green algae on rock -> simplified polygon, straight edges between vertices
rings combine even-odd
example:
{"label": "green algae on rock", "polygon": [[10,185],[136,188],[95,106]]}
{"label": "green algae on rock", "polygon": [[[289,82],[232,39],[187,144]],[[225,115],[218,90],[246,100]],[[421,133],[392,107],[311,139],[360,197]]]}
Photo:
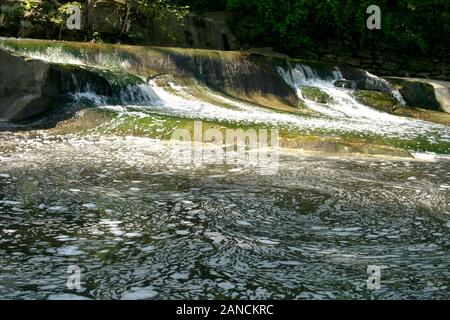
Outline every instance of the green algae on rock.
{"label": "green algae on rock", "polygon": [[398,105],[398,101],[391,95],[387,93],[383,92],[363,90],[355,90],[353,95],[357,101],[364,104],[372,107],[376,109],[391,113],[394,106]]}
{"label": "green algae on rock", "polygon": [[363,90],[355,90],[353,94],[356,100],[363,104],[367,105],[381,111],[401,116],[423,120],[445,125],[450,125],[450,114],[441,111],[437,111],[409,106],[410,105],[402,105],[398,103],[393,96],[387,93]]}
{"label": "green algae on rock", "polygon": [[301,89],[302,94],[305,99],[311,100],[320,103],[325,103],[330,102],[331,98],[329,95],[318,88],[314,87],[302,86]]}

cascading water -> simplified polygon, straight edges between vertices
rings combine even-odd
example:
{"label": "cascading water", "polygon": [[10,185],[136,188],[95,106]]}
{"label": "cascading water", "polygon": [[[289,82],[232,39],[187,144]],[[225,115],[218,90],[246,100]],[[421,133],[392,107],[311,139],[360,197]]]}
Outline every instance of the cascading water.
{"label": "cascading water", "polygon": [[[254,168],[232,164],[179,163],[173,156],[173,146],[160,137],[134,134],[128,125],[120,135],[86,130],[70,120],[59,124],[69,132],[21,127],[18,133],[0,122],[0,299],[271,299],[374,299],[448,298],[450,227],[449,159],[434,157],[429,161],[353,156],[283,152],[279,159],[279,171],[267,176],[258,175]],[[105,73],[101,67],[92,71],[91,75],[100,75],[101,83],[83,77],[70,79],[70,104],[107,116],[94,123],[95,129],[116,126],[136,120],[148,128],[149,124],[173,126],[179,119],[212,121],[228,128],[241,124],[282,128],[291,133],[334,135],[339,139],[348,134],[372,135],[386,139],[421,139],[419,143],[439,143],[443,154],[450,138],[448,127],[384,114],[358,103],[351,95],[352,91],[334,87],[333,82],[343,76],[337,69],[322,77],[311,67],[299,65],[277,70],[315,115],[306,116],[269,109],[224,95],[198,82],[183,83],[152,80],[147,83],[127,75],[125,62],[121,60],[119,71]],[[384,266],[381,290],[367,290],[367,270],[369,266]],[[334,99],[326,105],[303,98],[302,86],[317,87]],[[74,292],[67,289],[68,266],[78,266],[82,273],[82,287]],[[64,61],[65,51],[48,49],[42,59]],[[87,64],[86,59],[80,57],[77,66]]]}
{"label": "cascading water", "polygon": [[[181,117],[187,119],[199,119],[236,123],[262,125],[277,127],[308,134],[333,135],[331,136],[348,135],[370,137],[376,139],[393,139],[408,142],[407,147],[421,151],[436,151],[440,153],[447,153],[450,140],[447,126],[396,116],[375,110],[356,101],[352,94],[352,90],[334,87],[333,82],[344,77],[337,67],[324,74],[307,65],[297,64],[291,66],[288,61],[288,67],[274,67],[287,84],[296,91],[299,98],[307,107],[315,112],[315,116],[302,116],[294,114],[282,113],[215,92],[199,79],[192,79],[191,83],[197,83],[197,90],[192,90],[191,86],[176,85],[167,82],[165,86],[157,85],[154,80],[147,84],[134,80],[130,83],[122,83],[118,86],[111,83],[113,96],[106,97],[89,88],[75,90],[71,95],[77,99],[84,99],[87,104],[105,108],[109,105],[111,109],[120,110],[123,118],[129,110],[135,116],[138,109],[142,117],[156,113],[173,117]],[[14,42],[8,42],[4,47],[15,52],[28,55],[51,62],[72,62],[79,66],[88,66],[105,70],[113,70],[126,75],[133,64],[128,60],[123,58],[124,55],[117,51],[106,53],[95,53],[82,50],[76,52],[73,48],[67,49],[60,47],[39,50],[22,48]],[[332,98],[328,103],[320,103],[303,98],[302,86],[318,88]],[[396,91],[391,89],[386,81],[366,72],[364,80],[374,88],[391,93],[402,104],[402,100]],[[223,61],[224,65],[217,70],[206,64],[199,64],[200,79],[209,78],[207,72],[220,72],[225,76],[222,80],[234,83],[233,79],[226,78],[234,69]],[[244,72],[250,72],[245,62],[241,64]],[[114,82],[118,78],[113,75]],[[253,85],[259,81],[255,79]],[[400,146],[405,147],[402,141]]]}
{"label": "cascading water", "polygon": [[71,93],[70,96],[74,99],[75,103],[81,103],[84,101],[90,102],[93,106],[100,107],[111,105],[157,105],[163,103],[158,96],[157,96],[152,87],[145,84],[132,85],[128,85],[120,90],[119,93],[112,97],[108,97],[103,95],[100,95],[88,85],[84,89]]}
{"label": "cascading water", "polygon": [[[278,70],[285,82],[295,89],[300,99],[307,104],[308,107],[317,112],[328,116],[337,117],[349,117],[359,119],[366,119],[382,121],[388,121],[396,123],[406,123],[407,120],[375,110],[356,101],[351,95],[351,90],[335,87],[334,82],[343,79],[342,74],[337,67],[335,69],[328,78],[324,79],[320,78],[318,74],[309,66],[297,64],[293,68],[286,70],[278,66]],[[327,94],[331,97],[331,101],[325,104],[303,98],[302,90],[302,86],[318,88]],[[380,82],[387,87],[390,87],[385,81],[367,73],[368,77],[375,83]],[[391,93],[399,98],[397,94],[391,91]]]}
{"label": "cascading water", "polygon": [[[385,137],[395,137],[401,139],[409,139],[413,140],[421,137],[434,145],[439,140],[448,143],[450,140],[450,134],[447,126],[433,124],[419,120],[396,116],[379,111],[358,102],[352,95],[352,89],[337,88],[333,83],[337,80],[342,80],[342,75],[337,67],[328,77],[320,77],[311,67],[304,65],[298,64],[293,67],[288,69],[277,67],[278,71],[287,84],[295,90],[300,100],[304,102],[308,108],[326,117],[329,126],[334,126],[336,129],[351,132],[359,131],[376,133]],[[330,101],[323,103],[305,99],[302,93],[302,87],[313,87],[319,89],[330,97]],[[371,82],[377,82],[394,96],[394,97],[399,95],[391,89],[385,81],[367,73]],[[399,103],[403,103],[403,99],[398,98]]]}
{"label": "cascading water", "polygon": [[[381,136],[408,140],[424,137],[431,143],[449,143],[449,132],[447,127],[422,121],[395,116],[375,110],[356,101],[351,95],[352,91],[348,89],[337,88],[333,85],[334,81],[342,79],[342,75],[337,68],[327,77],[322,80],[310,66],[297,65],[289,70],[277,69],[287,83],[295,89],[300,99],[310,108],[323,116],[309,117],[304,117],[292,114],[282,113],[221,95],[200,84],[196,86],[202,91],[202,97],[198,97],[189,87],[177,85],[172,82],[167,82],[167,87],[159,85],[153,80],[148,83],[126,85],[112,99],[97,94],[88,86],[72,94],[78,104],[87,100],[95,106],[118,113],[126,120],[127,115],[143,118],[156,114],[187,119],[198,119],[246,125],[261,125],[303,132],[307,134],[322,133],[326,134],[338,132],[352,134]],[[303,98],[302,91],[303,86],[318,88],[333,98],[327,105]],[[206,96],[207,102],[203,100]]]}
{"label": "cascading water", "polygon": [[[384,79],[382,79],[372,74],[367,71],[364,71],[364,72],[368,79],[371,79],[373,83],[379,83],[385,90],[387,89],[392,96],[402,105],[406,105],[406,103],[398,90],[392,88],[390,84]],[[376,87],[375,84],[374,87]]]}

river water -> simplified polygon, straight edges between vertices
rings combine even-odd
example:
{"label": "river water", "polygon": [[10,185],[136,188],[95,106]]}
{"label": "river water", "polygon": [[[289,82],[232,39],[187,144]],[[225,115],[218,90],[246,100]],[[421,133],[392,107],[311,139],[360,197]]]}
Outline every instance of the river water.
{"label": "river water", "polygon": [[[203,86],[200,98],[191,93],[196,91],[171,82],[162,87],[153,81],[126,89],[118,102],[111,106],[111,100],[81,89],[70,97],[72,105],[54,110],[52,125],[63,119],[80,118],[66,133],[0,123],[0,298],[5,299],[382,299],[450,299],[450,131],[448,126],[385,114],[356,102],[350,90],[334,87],[333,81],[342,77],[338,69],[327,79],[321,79],[312,69],[297,65],[289,70],[279,69],[279,73],[314,114],[305,116],[272,110],[224,96]],[[266,127],[287,130],[295,134],[332,136],[336,138],[366,139],[416,152],[416,158],[402,159],[307,153],[282,150],[277,160],[278,170],[264,174],[257,164],[236,164],[180,163],[168,141],[151,138],[196,119],[222,126]],[[302,86],[318,87],[334,99],[326,104],[303,99]],[[89,123],[92,119],[79,117],[80,110],[88,107],[108,113],[100,126],[94,121],[89,130],[76,124]],[[85,64],[58,50],[36,58],[68,64]],[[372,270],[381,271],[377,288],[367,284]],[[68,286],[73,281],[79,274],[80,288]],[[34,124],[42,129],[48,118]]]}
{"label": "river water", "polygon": [[[171,159],[170,144],[146,138],[85,135],[54,136],[43,131],[32,133],[3,131],[0,136],[0,298],[40,299],[83,298],[121,299],[246,298],[256,299],[415,298],[449,298],[450,272],[450,161],[434,157],[430,161],[374,159],[281,153],[278,173],[262,176],[255,167],[223,164],[209,165],[179,165]],[[367,287],[368,265],[381,267],[381,289],[372,291]],[[81,289],[70,290],[66,287],[70,266],[80,269]]]}

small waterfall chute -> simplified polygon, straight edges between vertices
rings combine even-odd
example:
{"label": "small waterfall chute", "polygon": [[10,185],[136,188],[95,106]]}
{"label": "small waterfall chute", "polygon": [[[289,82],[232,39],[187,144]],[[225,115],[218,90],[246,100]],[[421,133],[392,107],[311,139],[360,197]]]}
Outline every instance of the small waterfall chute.
{"label": "small waterfall chute", "polygon": [[89,68],[89,71],[93,72],[94,77],[86,77],[82,74],[80,78],[75,74],[71,74],[68,82],[66,86],[70,96],[77,102],[88,101],[93,107],[99,107],[107,105],[142,105],[161,104],[161,100],[154,91],[151,85],[148,84],[139,77],[126,73],[120,70],[107,70],[103,69]]}
{"label": "small waterfall chute", "polygon": [[389,93],[402,105],[406,105],[406,104],[402,96],[399,91],[393,88],[392,87],[389,83],[389,82],[372,74],[367,71],[363,71],[369,80],[373,82],[375,88],[377,83],[379,87],[381,83],[382,90],[383,89]]}
{"label": "small waterfall chute", "polygon": [[[312,110],[327,116],[336,117],[349,117],[357,119],[386,120],[395,123],[405,123],[405,119],[381,112],[358,102],[352,95],[352,89],[340,88],[335,86],[335,82],[344,80],[341,71],[337,67],[325,77],[321,77],[309,66],[301,64],[296,64],[295,66],[285,69],[278,67],[278,71],[288,85],[289,85],[296,91],[299,98],[304,103]],[[312,87],[317,88],[331,97],[331,100],[325,104],[310,100],[305,98],[302,92],[302,87]],[[378,82],[383,83],[380,78],[375,79],[373,75],[369,75],[373,86],[379,86]]]}

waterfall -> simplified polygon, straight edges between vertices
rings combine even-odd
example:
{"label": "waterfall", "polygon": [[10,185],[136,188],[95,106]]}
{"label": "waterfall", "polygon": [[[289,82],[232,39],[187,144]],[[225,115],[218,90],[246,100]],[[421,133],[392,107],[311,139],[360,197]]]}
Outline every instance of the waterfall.
{"label": "waterfall", "polygon": [[387,91],[402,105],[406,105],[406,103],[403,98],[400,92],[392,87],[389,83],[389,82],[384,79],[382,79],[372,74],[367,71],[363,71],[369,80],[370,79],[373,83],[378,83],[385,88],[387,88]]}
{"label": "waterfall", "polygon": [[[297,93],[300,100],[306,104],[308,108],[321,114],[332,117],[347,117],[359,119],[384,120],[396,123],[404,123],[406,120],[374,109],[358,102],[352,95],[352,89],[336,88],[333,82],[343,79],[341,71],[337,67],[328,75],[324,77],[320,77],[317,72],[313,70],[310,66],[299,64],[296,65],[287,69],[279,67],[277,69],[280,74],[288,85],[292,87]],[[302,87],[311,87],[318,88],[332,99],[325,104],[310,100],[305,98],[302,92]],[[379,78],[374,79],[371,74],[371,81],[379,81]]]}
{"label": "waterfall", "polygon": [[95,107],[100,107],[108,105],[148,105],[161,103],[160,99],[153,90],[151,86],[145,84],[135,85],[129,85],[122,89],[111,97],[99,94],[88,83],[82,90],[78,90],[69,94],[69,95],[76,103],[86,102],[90,102],[91,105]]}
{"label": "waterfall", "polygon": [[[187,85],[183,85],[170,81],[165,82],[163,86],[159,81],[151,80],[147,83],[129,85],[121,89],[117,98],[107,98],[89,90],[75,93],[74,97],[78,99],[87,99],[98,107],[110,110],[126,118],[130,116],[150,119],[154,115],[244,125],[267,126],[303,132],[307,134],[332,132],[351,133],[362,135],[374,135],[404,139],[412,139],[417,136],[424,135],[432,142],[434,134],[445,137],[447,131],[445,127],[428,123],[418,120],[400,117],[378,111],[362,104],[355,100],[352,95],[352,90],[334,87],[334,81],[343,79],[341,71],[337,68],[324,75],[320,75],[311,67],[299,64],[287,70],[278,67],[278,71],[287,83],[296,90],[299,98],[311,109],[320,115],[312,117],[305,117],[301,115],[279,112],[221,94],[200,83]],[[302,90],[304,86],[318,88],[330,96],[332,100],[325,104],[303,98]]]}
{"label": "waterfall", "polygon": [[287,84],[288,84],[295,89],[302,85],[309,86],[313,86],[319,84],[325,86],[337,80],[343,79],[342,74],[337,67],[327,76],[323,78],[320,77],[316,71],[307,65],[297,64],[293,67],[289,64],[287,70],[281,67],[277,67],[278,72],[279,72]]}
{"label": "waterfall", "polygon": [[[132,122],[135,117],[139,117],[141,125],[145,126],[160,121],[154,119],[168,119],[167,127],[173,126],[174,120],[200,120],[214,122],[222,126],[268,127],[281,129],[295,135],[375,138],[409,141],[417,140],[417,149],[435,149],[434,144],[443,150],[449,140],[448,127],[432,123],[382,112],[360,103],[354,97],[354,89],[338,88],[333,84],[338,80],[352,79],[357,87],[367,86],[368,90],[390,92],[401,103],[401,95],[390,87],[384,80],[358,69],[315,64],[298,63],[291,60],[272,60],[259,56],[241,56],[235,53],[218,55],[214,53],[168,50],[164,52],[148,48],[144,51],[123,47],[100,52],[82,44],[75,48],[61,42],[54,47],[10,41],[8,51],[34,57],[45,61],[58,72],[52,72],[53,82],[47,87],[54,88],[56,98],[62,97],[61,106],[69,102],[71,111],[92,107],[109,110],[118,115],[114,121]],[[312,100],[311,91],[307,94],[306,87],[319,89],[328,98],[322,103]],[[154,74],[168,75],[148,82],[143,80]],[[294,109],[299,98],[306,110]],[[0,47],[7,46],[0,41]],[[412,144],[400,146],[408,148]],[[112,124],[105,123],[106,128]]]}
{"label": "waterfall", "polygon": [[[119,83],[114,79],[106,77],[106,89],[89,79],[78,78],[72,73],[67,85],[69,89],[69,96],[78,103],[86,102],[95,107],[99,107],[107,105],[144,105],[159,104],[161,103],[160,99],[154,91],[152,87],[146,83],[133,83],[129,84],[125,83]],[[108,94],[104,94],[106,90]]]}

